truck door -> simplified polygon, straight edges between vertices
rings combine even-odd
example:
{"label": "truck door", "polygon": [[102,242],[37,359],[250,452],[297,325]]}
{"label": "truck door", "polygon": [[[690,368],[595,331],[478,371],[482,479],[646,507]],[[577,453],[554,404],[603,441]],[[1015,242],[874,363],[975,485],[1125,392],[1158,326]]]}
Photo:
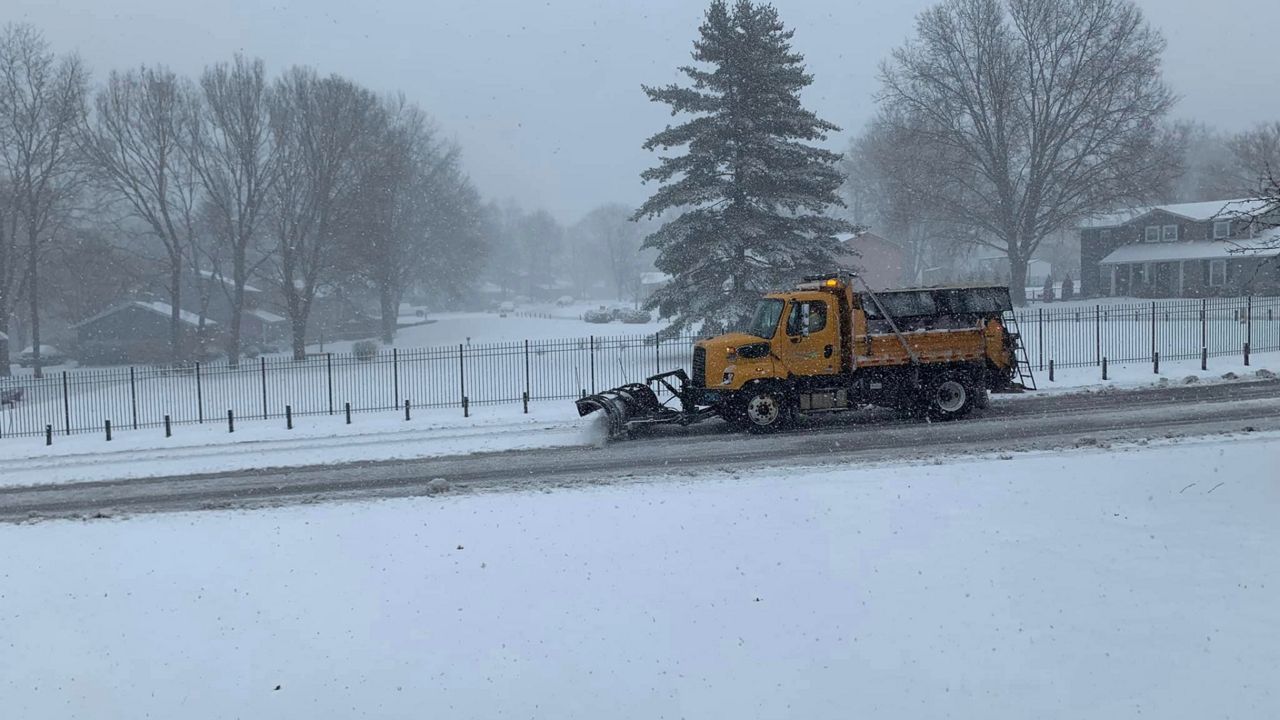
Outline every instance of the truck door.
{"label": "truck door", "polygon": [[787,341],[779,354],[792,374],[798,376],[810,376],[831,375],[838,373],[840,365],[839,322],[830,298],[816,299],[795,299],[791,300],[786,326]]}

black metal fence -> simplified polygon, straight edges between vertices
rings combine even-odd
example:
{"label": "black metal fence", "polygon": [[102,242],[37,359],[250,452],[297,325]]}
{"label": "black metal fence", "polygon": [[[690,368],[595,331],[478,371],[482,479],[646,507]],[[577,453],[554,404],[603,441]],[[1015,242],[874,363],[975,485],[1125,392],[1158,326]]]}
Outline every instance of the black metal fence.
{"label": "black metal fence", "polygon": [[[370,357],[329,353],[310,356],[302,361],[279,357],[245,360],[236,368],[226,364],[69,370],[33,377],[0,378],[0,399],[21,391],[22,399],[0,405],[0,437],[103,432],[108,421],[115,431],[197,423],[220,423],[299,416],[402,410],[407,402],[412,408],[456,408],[464,414],[474,405],[518,404],[546,400],[563,400],[637,380],[660,371],[687,366],[694,335],[665,340],[649,335],[459,345],[446,347],[383,350]],[[1148,303],[1051,306],[1016,313],[1030,363],[1041,370],[1051,361],[1059,368],[1148,360],[1156,353],[1169,360],[1242,353],[1280,350],[1280,297],[1158,301]]]}

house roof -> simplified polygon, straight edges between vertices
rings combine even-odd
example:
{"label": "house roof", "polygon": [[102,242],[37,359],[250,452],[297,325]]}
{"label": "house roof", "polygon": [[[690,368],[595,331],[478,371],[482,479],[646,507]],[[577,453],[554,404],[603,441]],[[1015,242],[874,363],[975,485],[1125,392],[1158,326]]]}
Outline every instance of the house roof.
{"label": "house roof", "polygon": [[[167,318],[171,317],[172,311],[172,305],[158,301],[149,301],[135,300],[119,304],[75,324],[70,327],[75,329],[130,308],[140,308],[163,316]],[[192,326],[197,326],[201,323],[198,315],[184,310],[179,310],[179,322]],[[215,321],[205,318],[205,325],[217,325]]]}
{"label": "house roof", "polygon": [[1229,240],[1156,243],[1133,243],[1122,246],[1106,256],[1099,262],[1103,265],[1148,262],[1168,262],[1223,259],[1231,257],[1249,256],[1268,257],[1280,256],[1280,229],[1275,229],[1258,238],[1238,241]]}
{"label": "house roof", "polygon": [[[197,272],[202,278],[209,279],[213,279],[218,281],[225,285],[229,286],[233,284],[232,280],[217,272],[206,270],[201,270]],[[252,293],[261,293],[262,290],[246,283],[244,287],[245,292]]]}
{"label": "house roof", "polygon": [[1099,228],[1114,227],[1127,224],[1153,212],[1160,211],[1181,217],[1193,221],[1206,221],[1217,218],[1231,218],[1254,215],[1268,209],[1275,201],[1265,198],[1239,198],[1233,199],[1160,205],[1134,208],[1095,216],[1082,221],[1079,228]]}

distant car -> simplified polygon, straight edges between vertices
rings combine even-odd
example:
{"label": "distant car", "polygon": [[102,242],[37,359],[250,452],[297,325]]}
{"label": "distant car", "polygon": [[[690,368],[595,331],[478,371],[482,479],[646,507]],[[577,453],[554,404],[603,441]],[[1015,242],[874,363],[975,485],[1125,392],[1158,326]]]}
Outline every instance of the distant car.
{"label": "distant car", "polygon": [[[40,357],[39,362],[42,367],[48,367],[62,364],[68,361],[68,357],[55,347],[51,345],[46,345],[42,344],[40,347]],[[29,346],[18,355],[18,361],[19,365],[25,368],[34,366],[36,363],[34,347]]]}
{"label": "distant car", "polygon": [[575,301],[573,297],[568,295],[564,295],[566,296],[562,296],[556,300],[556,305],[562,307],[566,307],[572,305]]}
{"label": "distant car", "polygon": [[583,318],[586,322],[600,324],[608,323],[614,320],[615,316],[613,312],[603,307],[594,310],[590,310],[583,314]]}
{"label": "distant car", "polygon": [[4,377],[0,377],[0,406],[12,406],[23,399],[25,391],[23,387],[17,384],[17,381],[11,378]]}
{"label": "distant car", "polygon": [[632,324],[645,324],[651,322],[651,314],[647,311],[636,309],[628,309],[620,313],[620,318],[623,323]]}

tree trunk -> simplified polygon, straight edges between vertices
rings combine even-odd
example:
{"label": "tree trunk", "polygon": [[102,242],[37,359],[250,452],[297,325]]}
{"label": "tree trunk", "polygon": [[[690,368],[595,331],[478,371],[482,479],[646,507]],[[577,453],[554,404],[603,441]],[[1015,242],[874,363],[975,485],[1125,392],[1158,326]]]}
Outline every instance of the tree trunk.
{"label": "tree trunk", "polygon": [[398,312],[398,305],[392,288],[385,283],[380,290],[380,304],[382,339],[383,343],[389,345],[393,343],[397,326]]}
{"label": "tree trunk", "polygon": [[171,306],[170,323],[170,339],[172,362],[180,362],[184,355],[182,346],[181,321],[181,289],[182,269],[180,265],[175,263],[170,272],[169,285],[169,301]]}
{"label": "tree trunk", "polygon": [[1010,273],[1009,287],[1013,304],[1020,307],[1026,305],[1026,297],[1025,293],[1028,267],[1028,260],[1015,253],[1009,253]]}
{"label": "tree trunk", "polygon": [[38,275],[37,271],[38,261],[38,244],[36,234],[33,229],[29,235],[29,258],[28,262],[30,311],[34,377],[39,378],[43,377],[43,371],[41,357],[41,347],[39,314]]}
{"label": "tree trunk", "polygon": [[292,345],[293,357],[295,361],[300,361],[305,360],[306,356],[305,343],[305,336],[307,325],[307,317],[300,313],[295,315],[291,315],[292,341]]}
{"label": "tree trunk", "polygon": [[0,306],[0,377],[7,377],[11,375],[10,351],[10,344],[7,338],[10,330],[9,323],[9,318],[7,308]]}

